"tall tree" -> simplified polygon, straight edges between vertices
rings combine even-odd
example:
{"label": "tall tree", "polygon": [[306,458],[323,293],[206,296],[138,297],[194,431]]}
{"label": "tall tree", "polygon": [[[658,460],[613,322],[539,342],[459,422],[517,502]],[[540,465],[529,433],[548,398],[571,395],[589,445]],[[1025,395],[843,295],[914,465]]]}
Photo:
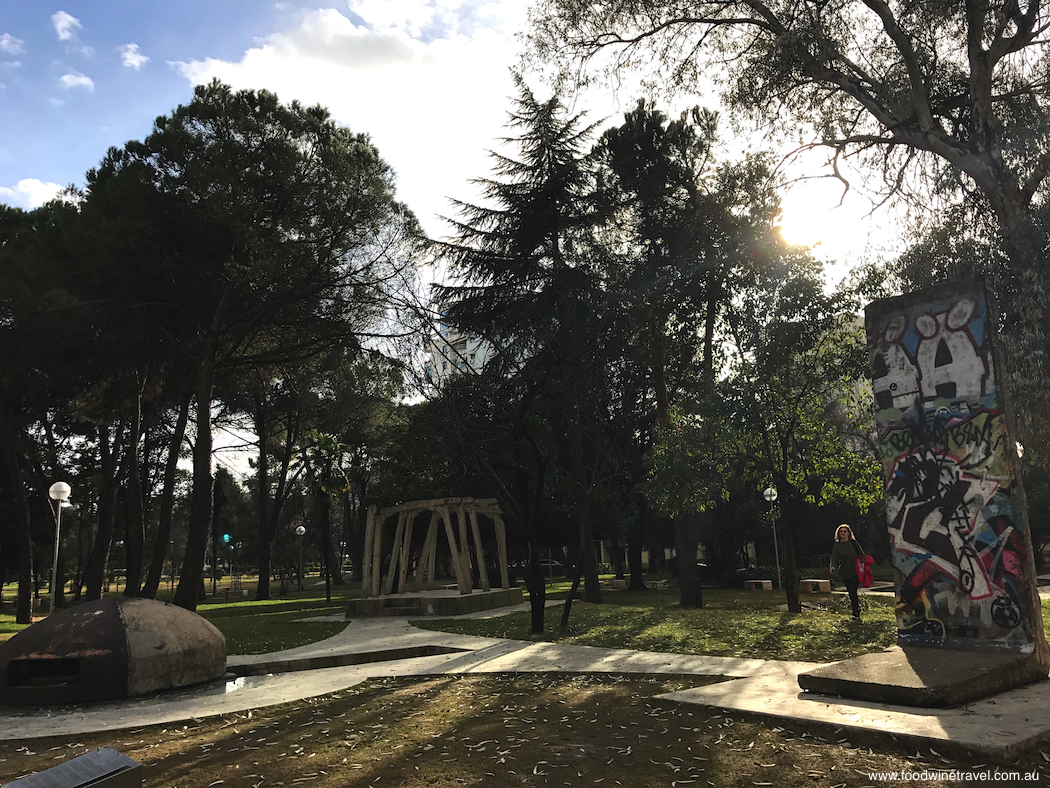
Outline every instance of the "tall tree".
{"label": "tall tree", "polygon": [[[652,419],[640,431],[666,424],[671,407],[689,385],[691,397],[716,397],[715,381],[720,367],[718,336],[725,335],[724,315],[750,282],[789,253],[774,224],[780,210],[773,179],[763,157],[749,157],[738,163],[720,163],[713,152],[717,139],[717,114],[697,107],[674,120],[642,100],[625,117],[624,125],[607,130],[595,148],[600,222],[596,232],[608,264],[608,289],[620,292],[628,324],[627,353],[646,370],[652,389]],[[694,607],[703,605],[699,571],[695,560],[698,538],[696,510],[664,500],[662,509],[673,515],[682,605]],[[711,466],[701,463],[693,472],[711,473]]]}
{"label": "tall tree", "polygon": [[800,613],[796,556],[797,537],[805,524],[806,505],[846,500],[864,511],[880,497],[883,485],[877,463],[858,436],[871,427],[869,401],[857,392],[856,382],[865,376],[866,360],[862,328],[856,318],[857,301],[849,290],[826,296],[812,261],[800,255],[785,272],[767,278],[733,310],[733,340],[737,357],[734,373],[727,381],[728,417],[735,423],[739,442],[733,450],[748,460],[753,474],[778,490],[779,527],[784,558],[784,582],[789,612]]}
{"label": "tall tree", "polygon": [[[557,390],[564,397],[558,413],[563,435],[567,472],[578,487],[577,514],[579,554],[589,600],[600,600],[590,507],[594,465],[584,456],[587,413],[594,411],[584,405],[585,376],[598,367],[590,351],[596,347],[599,292],[594,262],[583,254],[582,239],[590,220],[586,200],[590,176],[583,161],[592,128],[568,113],[558,95],[540,102],[517,74],[518,92],[509,124],[518,133],[507,141],[518,148],[517,158],[495,154],[495,178],[479,180],[487,203],[478,205],[456,202],[463,219],[452,222],[457,238],[441,247],[458,282],[438,289],[448,323],[469,334],[485,338],[497,350],[486,366],[486,373],[515,377],[522,395],[511,408],[517,416],[513,430],[515,451],[530,453],[528,427],[543,396]],[[530,544],[533,630],[542,632],[543,582],[540,572],[540,548],[534,523],[524,522]]]}
{"label": "tall tree", "polygon": [[367,137],[337,126],[323,108],[281,103],[267,91],[236,91],[217,82],[196,88],[193,101],[158,119],[147,139],[110,151],[98,169],[89,172],[84,208],[138,223],[149,242],[121,248],[111,264],[114,275],[144,283],[128,299],[170,339],[167,352],[190,365],[194,389],[193,477],[188,542],[175,603],[194,609],[201,581],[212,507],[212,403],[218,378],[231,368],[296,359],[332,346],[358,347],[363,337],[379,331],[390,293],[411,263],[405,249],[416,228],[411,214],[393,199],[393,174]]}

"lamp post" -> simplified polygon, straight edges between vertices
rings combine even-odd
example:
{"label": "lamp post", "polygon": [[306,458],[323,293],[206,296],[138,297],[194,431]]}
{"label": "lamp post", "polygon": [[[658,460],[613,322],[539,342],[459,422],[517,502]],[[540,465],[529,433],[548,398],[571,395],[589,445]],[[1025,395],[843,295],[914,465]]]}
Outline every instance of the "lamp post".
{"label": "lamp post", "polygon": [[50,593],[50,607],[49,614],[54,612],[57,586],[57,565],[59,554],[61,527],[61,511],[71,492],[71,488],[66,482],[56,482],[49,489],[49,497],[57,502],[57,506],[53,507],[56,526]]}
{"label": "lamp post", "polygon": [[783,589],[781,574],[781,569],[775,517],[773,505],[779,495],[774,487],[769,487],[764,490],[763,495],[764,499],[770,503],[770,514],[772,522],[775,550],[777,570],[777,580],[779,589]]}
{"label": "lamp post", "polygon": [[299,540],[299,556],[298,579],[298,587],[301,592],[304,588],[303,586],[302,565],[303,567],[302,558],[302,538],[306,531],[305,526],[300,525],[294,530]]}
{"label": "lamp post", "polygon": [[174,562],[173,558],[174,546],[174,540],[169,540],[169,558],[170,580],[170,590],[173,591],[174,579]]}

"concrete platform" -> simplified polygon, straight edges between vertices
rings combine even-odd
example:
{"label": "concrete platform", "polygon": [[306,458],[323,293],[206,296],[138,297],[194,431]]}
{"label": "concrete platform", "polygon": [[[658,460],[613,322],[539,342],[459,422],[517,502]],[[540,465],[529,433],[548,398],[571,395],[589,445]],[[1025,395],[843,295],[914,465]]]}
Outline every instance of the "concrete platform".
{"label": "concrete platform", "polygon": [[756,676],[658,696],[662,700],[695,704],[772,718],[788,725],[798,724],[825,729],[839,737],[850,736],[850,731],[891,735],[897,740],[921,746],[962,750],[1006,757],[1033,744],[1050,739],[1050,720],[1046,711],[1050,706],[1050,681],[1043,681],[951,709],[924,709],[833,697],[799,690],[797,671],[777,667]]}
{"label": "concrete platform", "polygon": [[995,652],[956,651],[928,648],[903,648],[898,646],[883,652],[870,654],[816,668],[798,675],[800,689],[821,694],[881,703],[929,708],[949,708],[1047,678],[1047,670],[1040,666],[1033,655]]}

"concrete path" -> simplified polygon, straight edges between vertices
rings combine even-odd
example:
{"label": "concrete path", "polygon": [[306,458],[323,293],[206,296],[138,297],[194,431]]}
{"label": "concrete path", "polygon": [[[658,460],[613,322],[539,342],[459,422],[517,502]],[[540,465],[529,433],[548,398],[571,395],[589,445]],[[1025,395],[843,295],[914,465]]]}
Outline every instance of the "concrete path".
{"label": "concrete path", "polygon": [[[889,734],[921,744],[949,744],[1000,756],[1050,736],[1050,683],[1045,681],[955,709],[930,710],[846,700],[800,692],[797,675],[816,666],[808,663],[687,655],[481,638],[418,629],[403,619],[353,619],[341,633],[318,643],[271,654],[228,657],[228,665],[240,672],[262,673],[139,699],[61,708],[0,708],[0,739],[28,739],[46,736],[74,736],[102,730],[132,729],[155,724],[183,724],[209,716],[238,712],[336,692],[371,678],[493,672],[561,672],[726,676],[728,681],[658,697],[670,702],[692,703],[798,722]],[[413,653],[417,655],[349,665],[363,655],[386,650],[395,657]],[[505,609],[470,616],[500,615],[510,611]]]}
{"label": "concrete path", "polygon": [[[576,672],[696,675],[754,676],[779,664],[781,670],[805,669],[810,663],[775,663],[761,660],[709,657],[481,638],[429,631],[411,626],[406,618],[355,619],[339,634],[320,642],[280,652],[258,655],[228,657],[227,666],[294,671],[248,676],[141,698],[57,708],[0,707],[0,740],[39,738],[45,736],[73,736],[95,731],[129,729],[155,724],[176,724],[221,714],[242,711],[336,692],[375,677],[505,672]],[[455,650],[447,653],[333,667],[312,667],[343,658],[396,648],[425,650],[427,646]],[[471,617],[505,614],[513,608],[476,614]]]}

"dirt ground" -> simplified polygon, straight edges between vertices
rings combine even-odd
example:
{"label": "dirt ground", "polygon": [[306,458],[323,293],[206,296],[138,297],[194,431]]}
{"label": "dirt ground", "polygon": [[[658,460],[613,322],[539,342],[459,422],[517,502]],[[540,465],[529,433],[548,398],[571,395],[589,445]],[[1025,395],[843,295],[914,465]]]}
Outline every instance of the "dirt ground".
{"label": "dirt ground", "polygon": [[[761,720],[728,715],[716,709],[654,701],[656,694],[702,684],[705,680],[552,674],[476,675],[372,681],[332,695],[226,716],[112,733],[0,743],[0,782],[5,783],[99,747],[111,747],[146,765],[144,785],[183,788],[240,788],[370,786],[377,788],[449,788],[461,786],[621,786],[625,788],[734,786],[877,786],[1050,785],[1050,747],[1036,747],[1007,762],[926,748],[917,751],[886,738],[860,737],[842,730],[790,729]],[[978,771],[1017,770],[1021,781],[930,779],[933,769]],[[875,773],[906,771],[893,780]]]}

